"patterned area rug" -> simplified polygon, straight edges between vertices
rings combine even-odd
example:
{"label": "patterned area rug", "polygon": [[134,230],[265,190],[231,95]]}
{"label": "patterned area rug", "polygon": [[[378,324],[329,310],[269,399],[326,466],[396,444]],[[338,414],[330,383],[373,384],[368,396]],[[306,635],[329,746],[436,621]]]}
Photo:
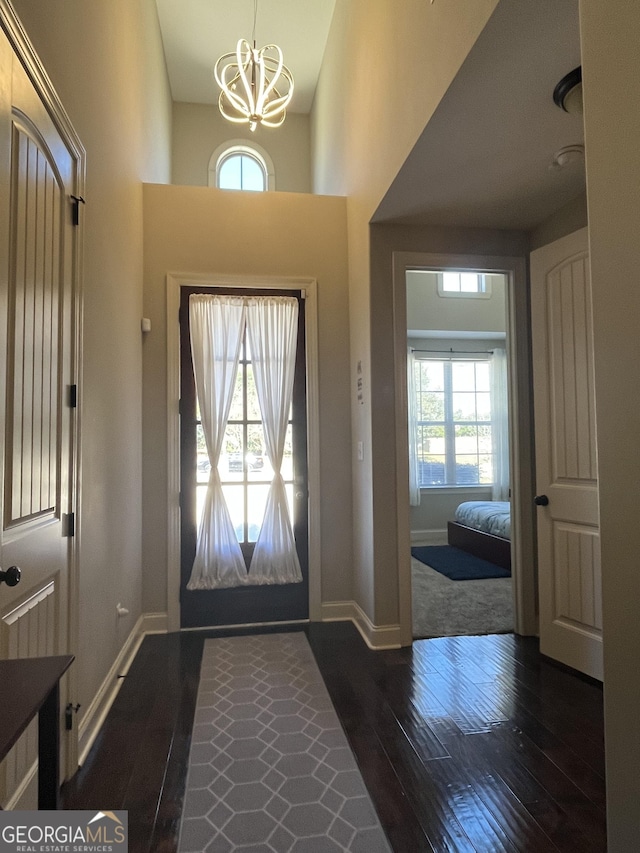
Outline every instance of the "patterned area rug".
{"label": "patterned area rug", "polygon": [[336,851],[390,853],[390,849],[304,633],[285,633],[214,639],[205,641],[179,847],[179,853],[228,853],[241,850],[247,853],[329,853]]}

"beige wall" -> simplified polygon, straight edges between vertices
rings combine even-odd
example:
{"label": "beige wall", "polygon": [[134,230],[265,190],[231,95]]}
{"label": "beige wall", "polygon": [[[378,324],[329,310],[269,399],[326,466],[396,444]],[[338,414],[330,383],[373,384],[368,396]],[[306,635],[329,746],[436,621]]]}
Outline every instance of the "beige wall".
{"label": "beige wall", "polygon": [[[498,0],[462,0],[454,4],[406,0],[399,15],[396,0],[337,0],[312,113],[311,127],[314,192],[348,195],[349,293],[351,357],[351,383],[355,387],[358,363],[362,370],[364,394],[361,402],[352,396],[352,454],[354,505],[354,596],[374,625],[398,624],[396,538],[392,523],[396,513],[394,469],[387,449],[393,444],[393,385],[386,370],[378,375],[379,361],[391,355],[393,309],[386,294],[370,283],[369,222],[374,212],[495,7]],[[364,459],[359,460],[354,450],[362,442]],[[374,472],[374,462],[381,465],[381,473]],[[374,435],[382,446],[374,448]],[[383,61],[391,54],[393,62]]]}
{"label": "beige wall", "polygon": [[231,124],[220,115],[217,106],[176,102],[173,106],[173,132],[172,183],[179,185],[208,186],[208,171],[211,155],[219,146],[228,141],[240,139],[255,143],[268,153],[274,163],[276,191],[297,192],[311,192],[310,140],[310,116],[288,113],[282,128],[274,129],[259,127],[253,133],[244,125]]}
{"label": "beige wall", "polygon": [[[170,99],[153,0],[46,0],[16,0],[15,6],[87,151],[86,207],[81,210],[84,220],[84,343],[80,397],[82,419],[79,594],[80,641],[75,666],[81,693],[73,699],[82,703],[84,713],[141,612],[141,427],[142,347],[140,329],[142,309],[142,179],[161,181],[169,179]],[[131,611],[129,617],[117,620],[116,605],[119,601]]]}
{"label": "beige wall", "polygon": [[147,185],[144,189],[145,234],[145,280],[144,313],[152,322],[152,332],[146,336],[144,347],[143,433],[144,437],[144,604],[146,610],[166,610],[167,559],[166,542],[167,496],[167,358],[166,277],[167,271],[257,275],[315,277],[318,283],[319,384],[321,488],[322,601],[351,600],[351,526],[350,407],[346,222],[346,202],[340,198],[282,193],[231,193],[205,188]]}
{"label": "beige wall", "polygon": [[607,776],[607,815],[610,853],[626,853],[637,849],[640,836],[640,741],[637,734],[640,687],[637,664],[640,657],[640,622],[637,611],[640,600],[640,576],[634,532],[637,526],[637,492],[640,479],[640,454],[636,451],[640,421],[640,374],[638,370],[640,297],[639,277],[640,263],[640,124],[640,76],[638,62],[638,37],[640,33],[640,5],[634,0],[611,0],[605,6],[598,0],[581,0],[581,24],[588,210],[593,302],[596,416],[598,435],[599,497],[602,558],[605,716]]}
{"label": "beige wall", "polygon": [[505,332],[506,326],[505,276],[501,275],[487,275],[490,289],[490,296],[481,298],[465,298],[441,296],[438,292],[438,277],[436,273],[419,270],[409,270],[406,274],[407,312],[407,327],[411,330],[457,331],[478,332]]}
{"label": "beige wall", "polygon": [[530,234],[530,247],[532,251],[587,226],[588,222],[586,194],[582,194],[563,207],[546,220],[540,223]]}

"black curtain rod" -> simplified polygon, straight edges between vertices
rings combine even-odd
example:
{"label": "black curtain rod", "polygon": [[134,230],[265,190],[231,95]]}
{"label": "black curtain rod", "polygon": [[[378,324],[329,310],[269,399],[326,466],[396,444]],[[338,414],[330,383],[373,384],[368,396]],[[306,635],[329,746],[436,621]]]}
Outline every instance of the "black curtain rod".
{"label": "black curtain rod", "polygon": [[488,350],[472,351],[468,350],[464,351],[454,351],[451,347],[447,350],[421,349],[411,348],[412,352],[422,353],[445,354],[463,354],[461,355],[470,354],[494,354],[494,350]]}

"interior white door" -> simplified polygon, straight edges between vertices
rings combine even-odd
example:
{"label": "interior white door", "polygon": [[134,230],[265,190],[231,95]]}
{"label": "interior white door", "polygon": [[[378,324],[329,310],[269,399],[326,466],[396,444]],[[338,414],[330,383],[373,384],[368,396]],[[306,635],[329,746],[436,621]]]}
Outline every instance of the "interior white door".
{"label": "interior white door", "polygon": [[532,252],[531,258],[531,291],[537,504],[540,647],[543,653],[593,677],[602,679],[602,630],[601,577],[593,361],[593,341],[587,228]]}
{"label": "interior white door", "polygon": [[[2,469],[0,565],[4,571],[16,565],[22,573],[17,585],[0,584],[0,658],[17,658],[63,654],[70,650],[69,621],[69,570],[72,551],[73,487],[74,475],[72,386],[74,374],[75,299],[74,284],[75,238],[71,195],[75,188],[76,161],[10,42],[0,28],[0,330],[0,420],[3,444]],[[9,755],[0,774],[0,802],[12,802],[34,767],[37,730],[30,727]],[[64,681],[60,705],[66,702]]]}

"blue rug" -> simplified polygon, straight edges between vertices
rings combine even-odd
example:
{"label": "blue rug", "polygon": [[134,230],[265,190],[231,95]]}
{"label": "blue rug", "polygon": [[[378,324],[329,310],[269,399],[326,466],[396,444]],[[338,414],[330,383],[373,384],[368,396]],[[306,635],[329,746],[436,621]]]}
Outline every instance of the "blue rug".
{"label": "blue rug", "polygon": [[411,548],[411,555],[421,562],[452,580],[473,580],[510,577],[511,573],[505,569],[452,546],[419,546]]}

